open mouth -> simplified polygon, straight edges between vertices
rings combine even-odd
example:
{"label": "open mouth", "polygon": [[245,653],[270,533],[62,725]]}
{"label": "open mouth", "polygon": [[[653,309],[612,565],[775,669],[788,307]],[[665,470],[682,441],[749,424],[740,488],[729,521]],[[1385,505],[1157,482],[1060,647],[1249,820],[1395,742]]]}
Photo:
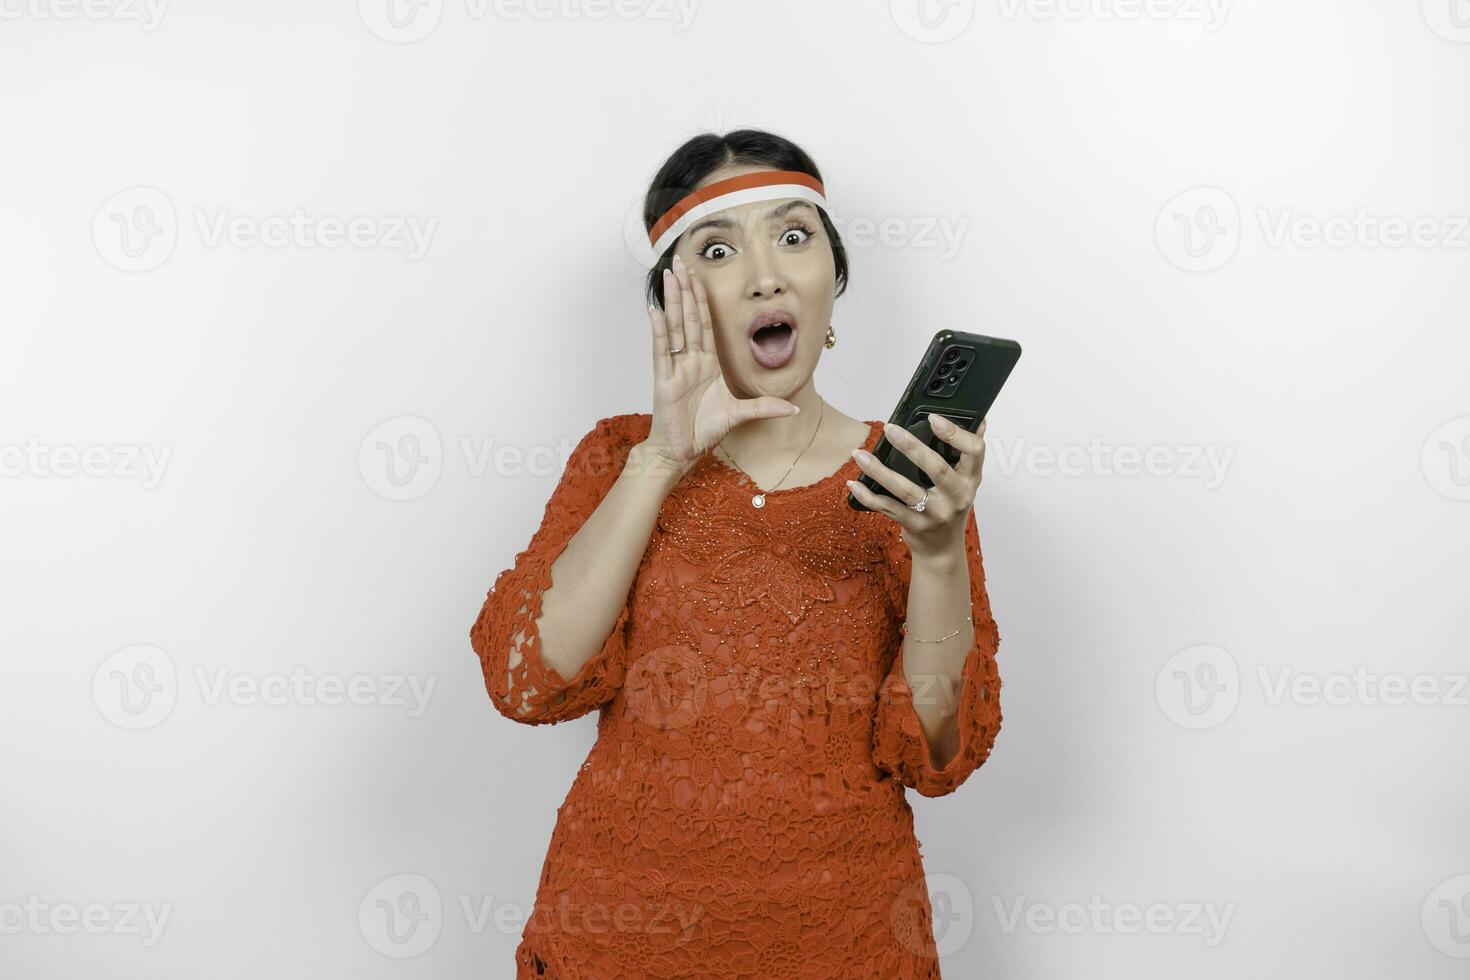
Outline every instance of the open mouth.
{"label": "open mouth", "polygon": [[796,346],[796,327],[794,319],[782,314],[761,317],[765,322],[750,333],[749,340],[754,358],[763,367],[770,369],[781,368],[793,358]]}

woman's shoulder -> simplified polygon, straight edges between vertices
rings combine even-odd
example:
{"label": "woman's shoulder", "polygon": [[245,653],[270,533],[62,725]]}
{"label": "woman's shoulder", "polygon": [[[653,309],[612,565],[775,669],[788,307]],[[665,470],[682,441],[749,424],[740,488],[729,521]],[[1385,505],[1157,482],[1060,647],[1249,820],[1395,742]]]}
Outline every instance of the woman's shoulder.
{"label": "woman's shoulder", "polygon": [[602,441],[630,445],[646,439],[651,429],[652,413],[624,413],[611,415],[598,419],[589,435],[597,436]]}

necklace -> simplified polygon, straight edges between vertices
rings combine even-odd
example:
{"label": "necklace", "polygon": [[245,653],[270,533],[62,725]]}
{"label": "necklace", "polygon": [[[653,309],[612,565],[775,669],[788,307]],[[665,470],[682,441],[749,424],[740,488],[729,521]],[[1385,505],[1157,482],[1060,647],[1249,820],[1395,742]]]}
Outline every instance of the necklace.
{"label": "necklace", "polygon": [[[785,480],[801,457],[814,441],[821,424],[825,408],[824,398],[819,413],[819,423],[814,429],[813,434],[807,445],[798,455],[776,486],[771,488],[771,491],[759,491],[752,498],[752,505],[758,509],[764,507],[766,493],[775,491]],[[734,459],[729,452],[722,447],[718,447],[737,469],[749,478],[749,474],[744,471]]]}

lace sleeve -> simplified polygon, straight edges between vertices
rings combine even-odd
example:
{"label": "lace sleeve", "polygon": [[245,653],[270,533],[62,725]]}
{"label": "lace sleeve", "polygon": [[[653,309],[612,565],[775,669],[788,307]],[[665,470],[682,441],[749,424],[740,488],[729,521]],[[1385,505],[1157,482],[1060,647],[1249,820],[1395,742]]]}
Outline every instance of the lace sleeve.
{"label": "lace sleeve", "polygon": [[[893,634],[900,648],[880,688],[873,736],[873,759],[878,768],[924,796],[933,797],[951,793],[987,759],[1001,724],[1000,694],[1001,684],[996,661],[999,635],[986,592],[977,525],[971,507],[965,533],[974,636],[974,642],[963,667],[957,714],[960,740],[957,751],[944,768],[935,768],[927,741],[913,703],[914,697],[932,697],[948,703],[957,695],[935,684],[915,695],[908,684],[903,668],[902,635]],[[888,593],[901,623],[906,607],[912,560],[904,541],[896,533],[890,545]]]}
{"label": "lace sleeve", "polygon": [[601,649],[587,660],[574,677],[566,678],[541,660],[538,627],[542,595],[552,586],[551,567],[568,542],[603,499],[622,470],[630,449],[638,440],[628,426],[632,416],[615,416],[601,420],[577,444],[547,505],[541,523],[526,549],[515,556],[514,565],[497,575],[470,633],[472,646],[480,658],[487,690],[496,708],[509,719],[526,724],[554,723],[579,717],[611,699],[623,682],[625,665],[624,646],[630,603],[626,601]]}

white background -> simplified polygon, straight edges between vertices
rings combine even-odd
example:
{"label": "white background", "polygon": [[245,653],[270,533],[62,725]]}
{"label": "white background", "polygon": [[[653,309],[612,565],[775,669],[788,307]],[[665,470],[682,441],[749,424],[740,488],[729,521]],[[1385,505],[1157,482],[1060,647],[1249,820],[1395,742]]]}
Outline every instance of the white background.
{"label": "white background", "polygon": [[[852,289],[835,307],[839,341],[818,368],[820,393],[852,416],[884,419],[929,335],[943,326],[1018,338],[1026,352],[990,419],[986,477],[977,502],[1004,677],[1004,726],[991,759],[952,797],[913,800],[949,978],[1462,977],[1470,954],[1466,547],[1470,527],[1469,236],[1470,5],[1458,2],[1084,3],[706,3],[484,7],[475,0],[429,0],[390,22],[383,1],[66,6],[67,0],[0,0],[0,465],[0,637],[0,972],[9,977],[506,977],[558,806],[594,734],[594,718],[539,729],[511,724],[489,705],[467,632],[491,581],[531,536],[567,452],[598,418],[651,405],[635,209],[658,163],[693,133],[756,126],[796,139],[816,157],[852,255]],[[299,210],[316,231],[271,246],[251,237]],[[330,225],[357,217],[358,244],[335,244]],[[319,704],[336,686],[359,685],[361,703]],[[407,248],[394,223],[418,223],[427,248]],[[1127,475],[1128,453],[1153,451],[1151,471]],[[1154,931],[1128,918],[1156,905]]]}

